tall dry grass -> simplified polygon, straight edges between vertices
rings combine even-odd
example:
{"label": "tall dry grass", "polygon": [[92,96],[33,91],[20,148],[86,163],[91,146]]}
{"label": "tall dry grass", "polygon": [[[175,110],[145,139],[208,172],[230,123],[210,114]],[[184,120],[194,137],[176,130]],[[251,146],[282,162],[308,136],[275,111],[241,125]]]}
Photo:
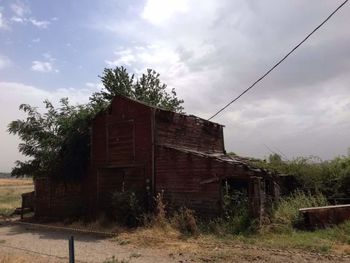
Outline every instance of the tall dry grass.
{"label": "tall dry grass", "polygon": [[1,186],[0,189],[0,215],[5,216],[7,216],[11,214],[16,208],[21,206],[21,194],[24,193],[28,192],[33,191],[34,187],[32,184],[30,185],[12,186]]}
{"label": "tall dry grass", "polygon": [[33,180],[31,179],[10,179],[0,178],[0,185],[1,187],[6,186],[22,186],[33,185]]}

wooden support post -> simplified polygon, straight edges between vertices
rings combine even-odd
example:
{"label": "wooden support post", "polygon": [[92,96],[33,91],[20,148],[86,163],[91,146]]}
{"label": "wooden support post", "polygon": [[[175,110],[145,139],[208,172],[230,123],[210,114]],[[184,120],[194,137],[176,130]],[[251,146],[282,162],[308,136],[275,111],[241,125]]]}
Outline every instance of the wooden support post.
{"label": "wooden support post", "polygon": [[69,239],[69,263],[73,263],[75,262],[74,247],[74,238],[72,235]]}
{"label": "wooden support post", "polygon": [[261,177],[255,177],[255,176],[250,178],[249,187],[249,200],[250,212],[253,217],[257,219],[258,219],[259,223],[261,223],[265,212],[265,186],[264,182]]}

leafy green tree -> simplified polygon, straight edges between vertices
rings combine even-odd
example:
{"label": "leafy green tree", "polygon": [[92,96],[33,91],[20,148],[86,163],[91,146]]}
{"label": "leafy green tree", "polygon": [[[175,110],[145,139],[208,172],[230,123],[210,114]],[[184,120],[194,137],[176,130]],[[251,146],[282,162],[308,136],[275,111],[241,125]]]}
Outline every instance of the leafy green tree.
{"label": "leafy green tree", "polygon": [[175,89],[172,89],[170,94],[166,91],[167,85],[160,82],[159,77],[161,76],[155,70],[148,69],[146,74],[143,74],[139,80],[134,84],[133,88],[133,92],[135,99],[139,100],[151,105],[178,112],[182,112],[184,108],[182,105],[184,101],[177,98],[177,93],[176,95]]}
{"label": "leafy green tree", "polygon": [[113,98],[117,95],[121,95],[129,97],[134,98],[133,90],[134,76],[129,74],[125,68],[121,66],[122,67],[117,67],[113,69],[109,68],[105,68],[103,72],[102,76],[99,76],[101,80],[104,87],[100,92],[95,93],[90,97],[90,101],[97,107],[106,107]]}
{"label": "leafy green tree", "polygon": [[48,101],[44,101],[45,107],[47,111],[43,114],[39,113],[37,109],[26,104],[20,105],[20,110],[24,111],[27,115],[27,119],[12,121],[8,127],[8,131],[12,134],[18,135],[22,141],[19,145],[19,150],[24,156],[28,157],[28,161],[16,161],[16,166],[12,171],[12,176],[21,177],[25,176],[40,177],[50,176],[59,180],[72,180],[77,179],[85,174],[89,155],[90,122],[94,114],[94,109],[89,105],[70,106],[68,99],[65,98],[60,100],[60,107],[56,108]]}
{"label": "leafy green tree", "polygon": [[100,77],[104,87],[101,91],[93,94],[91,101],[97,105],[104,106],[108,105],[115,95],[121,95],[145,102],[150,105],[178,112],[183,112],[183,100],[177,98],[177,95],[174,88],[168,94],[167,85],[161,82],[159,78],[161,76],[155,71],[149,68],[139,79],[135,81],[135,76],[128,73],[125,68],[121,66],[113,69],[109,68],[105,68],[102,75]]}

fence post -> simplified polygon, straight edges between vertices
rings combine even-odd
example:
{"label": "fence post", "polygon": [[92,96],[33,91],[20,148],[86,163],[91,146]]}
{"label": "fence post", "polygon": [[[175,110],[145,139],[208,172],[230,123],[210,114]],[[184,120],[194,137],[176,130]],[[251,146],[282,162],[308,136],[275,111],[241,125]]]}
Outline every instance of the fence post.
{"label": "fence post", "polygon": [[69,263],[73,263],[75,262],[74,249],[74,238],[72,235],[69,239]]}

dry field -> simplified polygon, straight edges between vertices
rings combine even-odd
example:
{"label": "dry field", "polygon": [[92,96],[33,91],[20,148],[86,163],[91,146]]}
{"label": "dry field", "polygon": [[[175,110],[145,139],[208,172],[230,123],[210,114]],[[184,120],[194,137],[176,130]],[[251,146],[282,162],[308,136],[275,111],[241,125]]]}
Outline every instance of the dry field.
{"label": "dry field", "polygon": [[32,179],[10,179],[0,178],[0,186],[24,186],[33,185],[33,183]]}
{"label": "dry field", "polygon": [[33,191],[33,183],[31,179],[30,180],[26,179],[0,179],[0,217],[3,216],[8,216],[16,209],[14,208],[20,207],[21,203],[21,194],[27,192]]}
{"label": "dry field", "polygon": [[30,254],[20,253],[13,254],[15,253],[10,253],[6,252],[2,253],[0,251],[0,263],[26,263],[30,262],[41,263],[56,263],[67,262],[62,260],[57,259],[53,259],[49,257],[32,255]]}

